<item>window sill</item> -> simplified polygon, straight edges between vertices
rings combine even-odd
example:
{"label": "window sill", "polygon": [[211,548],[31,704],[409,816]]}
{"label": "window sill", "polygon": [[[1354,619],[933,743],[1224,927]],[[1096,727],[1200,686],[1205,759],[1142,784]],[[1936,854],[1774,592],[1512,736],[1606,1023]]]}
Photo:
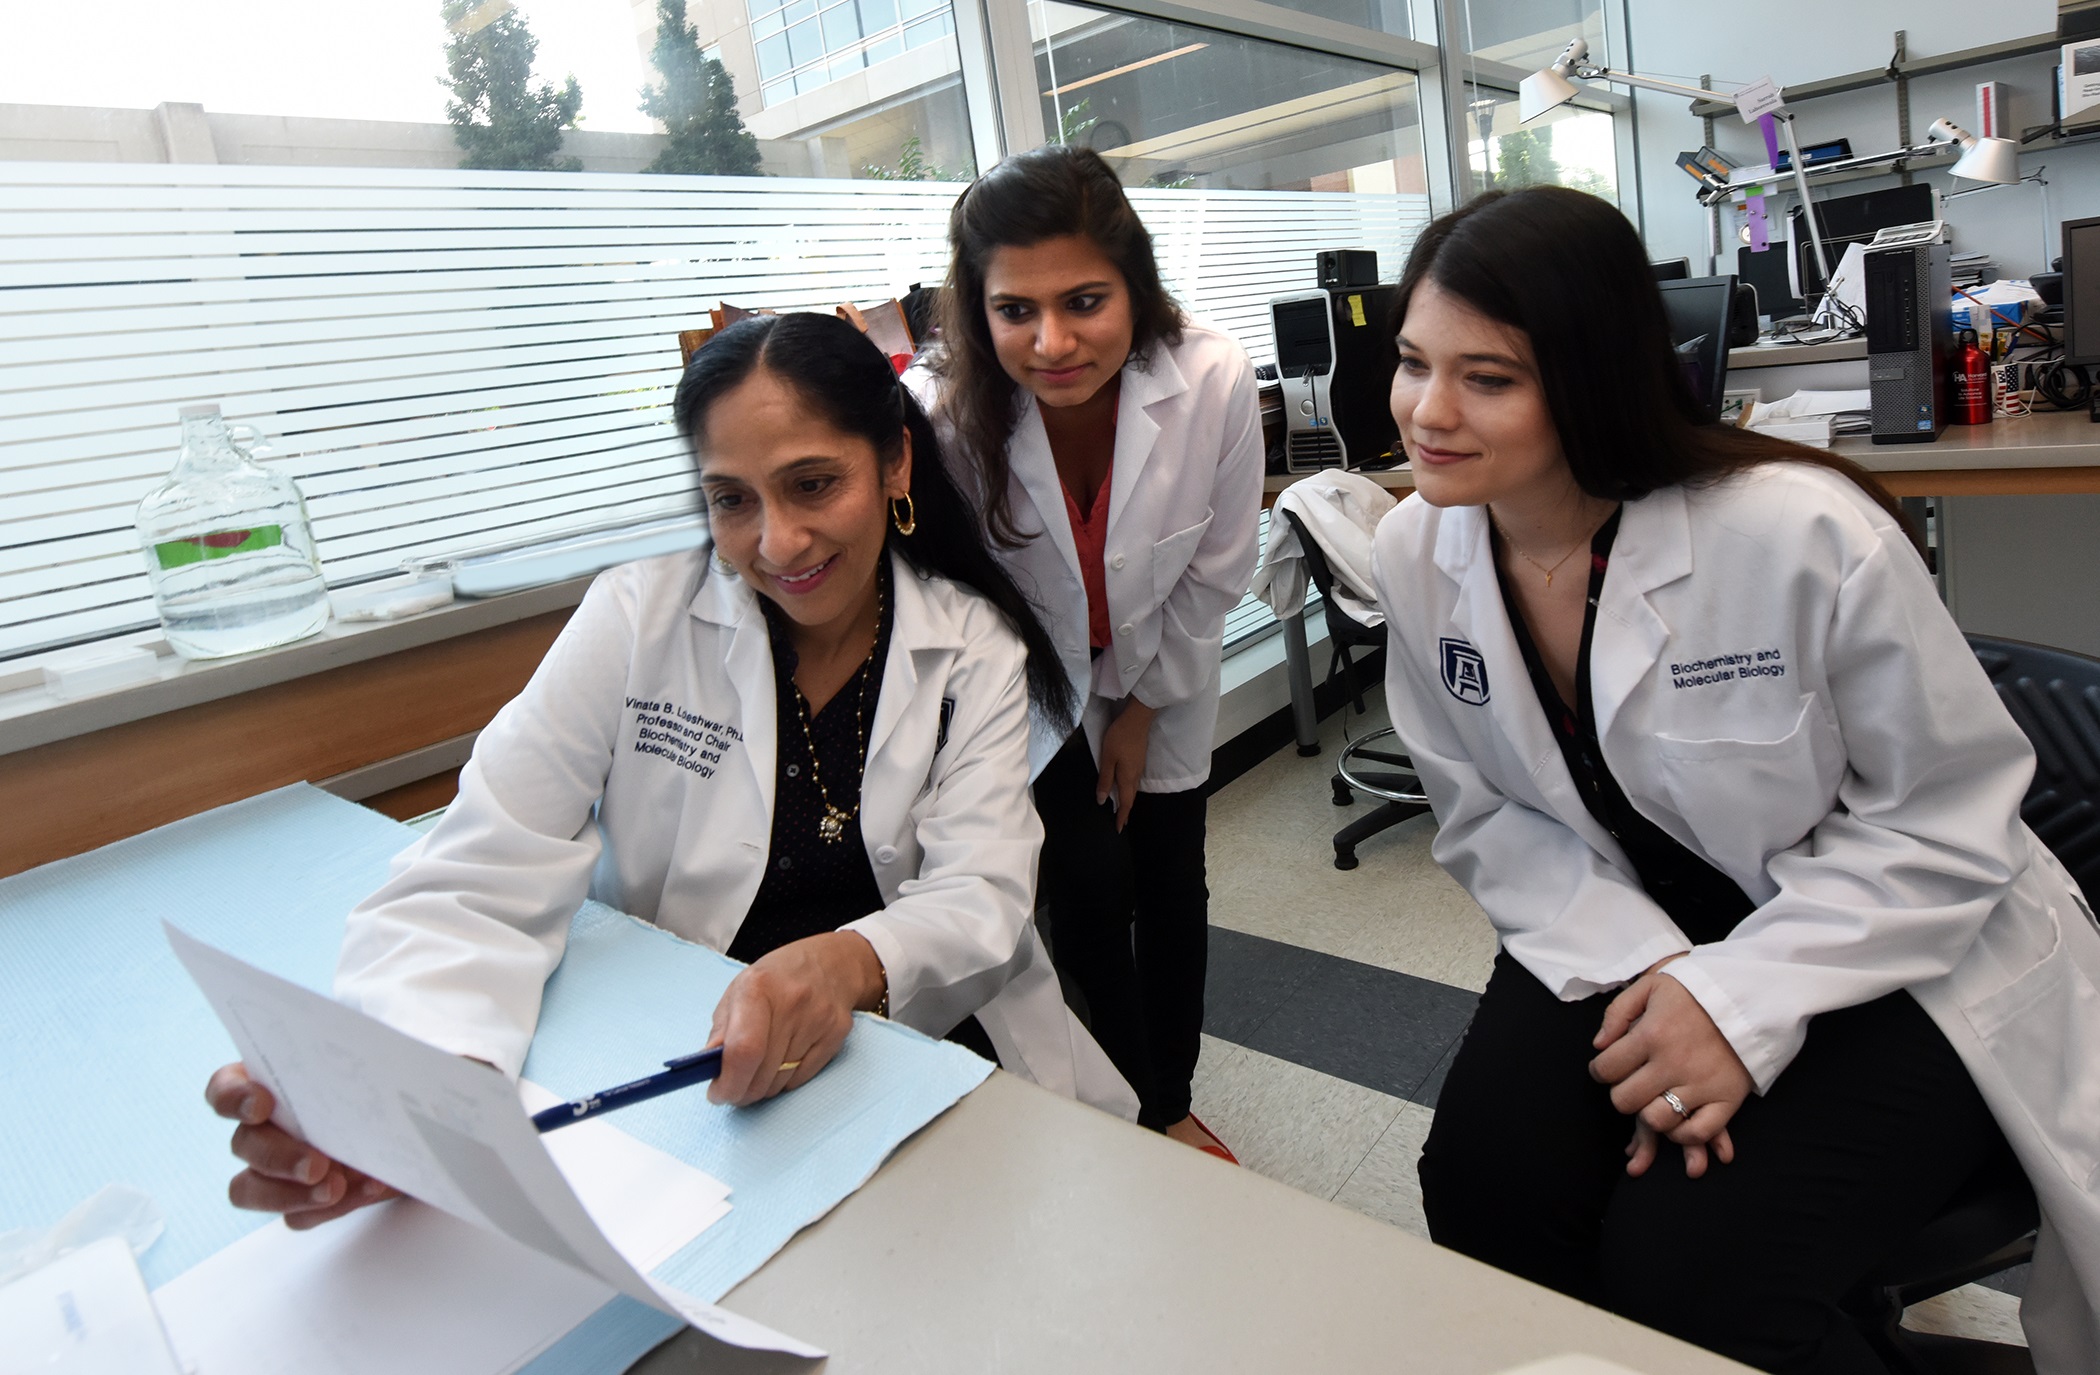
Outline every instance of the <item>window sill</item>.
{"label": "window sill", "polygon": [[112,642],[159,646],[159,678],[80,698],[61,698],[46,688],[36,660],[0,676],[0,756],[244,693],[579,605],[595,573],[484,599],[460,601],[392,621],[332,623],[306,640],[247,655],[189,662],[168,651],[155,633],[145,632]]}

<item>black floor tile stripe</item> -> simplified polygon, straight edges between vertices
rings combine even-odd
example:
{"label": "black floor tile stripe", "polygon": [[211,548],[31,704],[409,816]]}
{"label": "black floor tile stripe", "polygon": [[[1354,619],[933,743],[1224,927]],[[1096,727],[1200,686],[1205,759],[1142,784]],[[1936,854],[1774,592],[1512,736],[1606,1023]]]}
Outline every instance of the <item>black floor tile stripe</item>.
{"label": "black floor tile stripe", "polygon": [[1410,1101],[1433,1107],[1451,1057],[1479,999],[1472,991],[1216,926],[1211,929],[1204,1030],[1215,1037]]}

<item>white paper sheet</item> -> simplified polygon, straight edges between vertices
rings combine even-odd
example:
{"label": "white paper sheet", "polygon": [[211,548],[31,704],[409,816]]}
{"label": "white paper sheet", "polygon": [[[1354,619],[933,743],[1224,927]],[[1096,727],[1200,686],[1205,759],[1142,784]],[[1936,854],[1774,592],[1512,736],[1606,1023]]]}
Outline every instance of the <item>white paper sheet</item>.
{"label": "white paper sheet", "polygon": [[646,1278],[621,1255],[568,1185],[521,1105],[515,1087],[496,1071],[425,1044],[320,994],[263,972],[164,923],[171,945],[231,1035],[250,1070],[278,1099],[277,1123],[331,1156],[387,1182],[428,1205],[605,1282],[623,1294],[687,1321],[711,1338],[732,1345],[820,1358],[823,1352]]}
{"label": "white paper sheet", "polygon": [[0,1287],[0,1375],[175,1375],[178,1369],[132,1253],[122,1237],[107,1237],[71,1252]]}
{"label": "white paper sheet", "polygon": [[[588,1213],[615,1248],[638,1270],[648,1274],[730,1211],[729,1188],[705,1172],[631,1136],[601,1116],[543,1134],[540,1139]],[[523,1108],[530,1114],[564,1101],[542,1085],[520,1081],[519,1094]]]}
{"label": "white paper sheet", "polygon": [[153,1295],[177,1353],[199,1375],[511,1375],[615,1297],[601,1280],[406,1198],[367,1209],[306,1232],[270,1223],[164,1285]]}

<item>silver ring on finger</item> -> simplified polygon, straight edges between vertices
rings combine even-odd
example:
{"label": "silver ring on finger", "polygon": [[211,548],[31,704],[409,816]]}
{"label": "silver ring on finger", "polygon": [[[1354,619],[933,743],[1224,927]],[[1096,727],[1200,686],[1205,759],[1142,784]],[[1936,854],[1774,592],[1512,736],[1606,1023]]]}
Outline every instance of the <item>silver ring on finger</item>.
{"label": "silver ring on finger", "polygon": [[1674,1091],[1666,1090],[1660,1095],[1667,1106],[1682,1119],[1689,1120],[1692,1113]]}

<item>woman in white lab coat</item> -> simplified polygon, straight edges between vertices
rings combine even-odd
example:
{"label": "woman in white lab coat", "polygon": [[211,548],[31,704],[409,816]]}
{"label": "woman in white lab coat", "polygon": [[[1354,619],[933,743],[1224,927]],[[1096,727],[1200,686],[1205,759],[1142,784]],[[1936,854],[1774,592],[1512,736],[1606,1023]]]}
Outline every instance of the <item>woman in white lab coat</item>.
{"label": "woman in white lab coat", "polygon": [[2033,755],[1945,611],[1894,503],[1858,469],[1824,454],[1698,423],[1635,230],[1604,201],[1549,187],[1480,199],[1429,226],[1410,256],[1393,318],[1401,359],[1391,398],[1418,489],[1381,523],[1374,562],[1390,629],[1389,702],[1440,823],[1434,852],[1496,924],[1502,953],[1448,1077],[1420,1166],[1426,1216],[1437,1241],[1769,1370],[1881,1371],[1837,1301],[2010,1144],[2046,1216],[2024,1315],[2039,1368],[2062,1375],[2100,1368],[2092,1299],[2100,1293],[2100,935],[2075,884],[2019,819]]}
{"label": "woman in white lab coat", "polygon": [[1142,1099],[1140,1122],[1229,1159],[1229,1153],[1188,1111],[1202,1015],[1207,948],[1204,791],[1218,709],[1223,618],[1245,594],[1255,562],[1263,456],[1254,374],[1243,350],[1227,336],[1186,319],[1162,285],[1150,238],[1110,168],[1091,150],[1049,147],[1006,159],[963,192],[950,218],[951,270],[940,300],[940,345],[920,378],[937,394],[946,454],[980,504],[996,552],[1043,615],[1085,709],[1079,720],[1040,712],[1030,753],[1046,835],[1041,878],[1059,972],[1083,993],[1094,1033]]}
{"label": "woman in white lab coat", "polygon": [[[941,471],[931,427],[877,348],[832,316],[795,314],[744,321],[719,335],[688,366],[673,409],[697,456],[713,549],[625,565],[598,579],[526,688],[482,733],[447,816],[398,859],[390,881],[350,915],[336,996],[413,1035],[516,1074],[533,1035],[544,981],[561,959],[572,914],[587,894],[750,963],[721,998],[708,1042],[726,1049],[711,1100],[745,1105],[807,1083],[840,1050],[858,1009],[963,1042],[1022,1076],[1131,1117],[1136,1098],[1067,1009],[1032,918],[1033,872],[1042,830],[1028,798],[1027,735],[1031,689],[1047,710],[1069,709],[1071,693],[1046,632],[983,545],[971,510]],[[386,1193],[267,1125],[268,1095],[232,1065],[213,1078],[211,1101],[239,1121],[234,1201],[312,1224]]]}

